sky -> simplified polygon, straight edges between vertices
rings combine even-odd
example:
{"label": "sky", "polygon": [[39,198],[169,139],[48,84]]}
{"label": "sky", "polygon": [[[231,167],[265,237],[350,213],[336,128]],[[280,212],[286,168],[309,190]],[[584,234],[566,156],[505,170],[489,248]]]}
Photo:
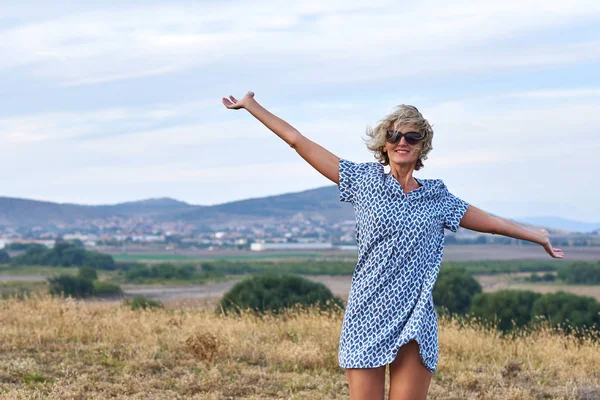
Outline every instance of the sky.
{"label": "sky", "polygon": [[600,3],[596,0],[549,1],[513,0],[487,2],[427,0],[418,2],[392,1],[190,1],[18,1],[0,0],[0,196],[83,204],[107,204],[167,196],[193,204],[207,205],[322,187],[332,183],[311,168],[292,149],[244,111],[227,110],[220,99],[231,94],[240,98],[250,89],[262,105],[340,157],[359,162],[374,161],[364,144],[365,131],[400,104],[414,104],[434,126],[433,150],[417,178],[442,178],[451,192],[484,210],[510,218],[550,215],[589,222],[600,222]]}

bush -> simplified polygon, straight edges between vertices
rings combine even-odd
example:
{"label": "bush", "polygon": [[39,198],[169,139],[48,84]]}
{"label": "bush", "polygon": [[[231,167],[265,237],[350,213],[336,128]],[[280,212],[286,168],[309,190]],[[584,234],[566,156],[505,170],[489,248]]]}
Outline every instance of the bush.
{"label": "bush", "polygon": [[554,326],[560,325],[565,332],[569,332],[576,328],[589,328],[600,329],[600,303],[591,297],[581,296],[560,291],[561,292],[545,294],[535,301],[532,308],[532,314],[535,316],[544,316]]}
{"label": "bush", "polygon": [[95,252],[86,251],[76,245],[64,242],[55,243],[54,249],[48,249],[43,246],[32,246],[28,247],[25,253],[15,257],[11,260],[11,264],[18,265],[36,265],[59,266],[69,267],[72,266],[88,266],[96,269],[111,270],[115,268],[115,263],[112,256]]}
{"label": "bush", "polygon": [[121,296],[123,293],[121,288],[117,285],[105,282],[93,282],[93,295],[100,297],[108,297]]}
{"label": "bush", "polygon": [[163,308],[163,304],[160,301],[147,298],[143,296],[136,296],[132,299],[126,299],[124,303],[129,306],[134,310],[142,309],[144,310],[156,308]]}
{"label": "bush", "polygon": [[80,267],[78,272],[78,276],[83,279],[94,281],[98,279],[98,275],[95,269],[94,269],[90,267]]}
{"label": "bush", "polygon": [[75,276],[63,274],[55,277],[48,278],[49,288],[50,295],[61,295],[66,297],[85,298],[93,294],[93,284],[91,281]]}
{"label": "bush", "polygon": [[343,309],[343,303],[341,299],[334,296],[330,290],[323,284],[314,282],[302,277],[293,275],[262,275],[248,278],[237,283],[229,292],[225,294],[220,303],[219,311],[240,313],[238,311],[249,309],[258,313],[272,312],[278,313],[286,309],[299,305],[303,307],[317,306],[323,309]]}
{"label": "bush", "polygon": [[7,250],[20,251],[27,250],[31,248],[37,248],[45,250],[46,246],[36,243],[11,243],[5,246]]}
{"label": "bush", "polygon": [[586,262],[574,262],[569,266],[560,269],[558,273],[559,278],[569,284],[600,284],[600,262],[595,264]]}
{"label": "bush", "polygon": [[462,268],[441,268],[439,275],[433,290],[433,294],[434,304],[439,307],[444,307],[451,313],[464,314],[470,310],[472,297],[483,290],[477,280],[468,272]]}
{"label": "bush", "polygon": [[3,250],[0,250],[0,264],[6,264],[10,263],[11,259],[11,258],[7,251]]}
{"label": "bush", "polygon": [[149,267],[141,264],[137,265],[133,265],[130,269],[125,272],[125,279],[130,282],[142,282],[150,280],[201,280],[216,277],[221,277],[225,275],[221,272],[212,272],[200,271],[193,265],[188,264],[180,265],[169,263],[161,263]]}
{"label": "bush", "polygon": [[546,273],[542,275],[540,275],[536,273],[532,273],[530,276],[525,278],[526,281],[531,282],[552,282],[556,280],[556,276],[554,274],[550,273]]}
{"label": "bush", "polygon": [[515,327],[523,327],[529,324],[532,318],[532,310],[534,302],[543,295],[531,291],[509,290],[503,290],[497,292],[476,294],[472,300],[471,312],[474,316],[490,322],[495,323],[496,327],[505,332],[510,331]]}

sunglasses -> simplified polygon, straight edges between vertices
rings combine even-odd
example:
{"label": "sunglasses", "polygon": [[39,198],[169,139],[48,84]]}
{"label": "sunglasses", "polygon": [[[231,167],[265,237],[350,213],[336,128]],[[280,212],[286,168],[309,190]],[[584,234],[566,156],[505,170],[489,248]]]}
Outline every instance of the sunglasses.
{"label": "sunglasses", "polygon": [[386,140],[391,144],[396,144],[400,142],[403,136],[407,144],[411,145],[415,145],[419,143],[419,141],[423,139],[423,135],[418,132],[412,132],[402,133],[399,131],[391,130],[387,130]]}

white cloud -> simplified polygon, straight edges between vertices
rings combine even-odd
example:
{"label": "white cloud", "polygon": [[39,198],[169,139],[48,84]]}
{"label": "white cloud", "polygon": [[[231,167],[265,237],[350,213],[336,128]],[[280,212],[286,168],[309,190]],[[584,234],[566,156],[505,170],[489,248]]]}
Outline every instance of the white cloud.
{"label": "white cloud", "polygon": [[[420,176],[443,178],[454,192],[479,205],[497,201],[564,205],[572,217],[591,208],[600,194],[586,174],[599,170],[600,90],[579,76],[584,66],[591,80],[598,75],[594,68],[600,59],[600,42],[595,27],[600,17],[600,3],[594,0],[562,1],[507,0],[502,2],[432,1],[401,3],[386,1],[307,1],[294,3],[264,0],[256,2],[135,4],[112,6],[106,3],[45,11],[38,6],[28,19],[25,7],[6,11],[13,18],[0,34],[0,70],[12,92],[0,101],[0,174],[7,195],[97,203],[167,195],[202,204],[311,188],[329,183],[248,113],[225,110],[216,91],[255,89],[260,102],[337,155],[357,161],[373,160],[362,141],[366,125],[376,123],[397,101],[419,105],[436,129],[434,149]],[[194,97],[207,100],[189,102]],[[555,79],[564,74],[569,80]]]}
{"label": "white cloud", "polygon": [[[325,72],[325,79],[332,81],[369,80],[376,76],[403,76],[407,74],[430,74],[509,67],[526,67],[577,62],[600,58],[597,42],[590,42],[584,38],[566,43],[545,42],[542,34],[533,42],[529,36],[544,29],[561,27],[582,20],[598,19],[600,8],[595,1],[580,0],[573,3],[512,0],[501,4],[464,2],[454,3],[450,7],[440,2],[415,3],[398,7],[397,3],[380,1],[332,2],[325,6],[313,1],[296,5],[275,1],[198,4],[144,5],[110,8],[67,15],[39,23],[26,24],[0,32],[0,68],[15,67],[26,69],[39,78],[56,79],[64,85],[82,85],[171,73],[186,69],[241,63],[240,68],[274,64],[292,69],[296,67]],[[509,47],[502,45],[503,40],[519,40]]]}

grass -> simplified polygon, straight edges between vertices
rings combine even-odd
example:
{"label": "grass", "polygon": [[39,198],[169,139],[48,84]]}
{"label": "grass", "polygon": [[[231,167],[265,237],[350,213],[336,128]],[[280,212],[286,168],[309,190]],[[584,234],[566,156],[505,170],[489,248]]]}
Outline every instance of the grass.
{"label": "grass", "polygon": [[22,296],[26,294],[31,295],[38,293],[48,293],[48,285],[46,281],[21,282],[22,281],[11,281],[9,282],[0,282],[0,298],[4,298],[12,296]]}
{"label": "grass", "polygon": [[[212,309],[155,309],[135,311],[118,303],[82,302],[40,296],[22,300],[12,299],[0,301],[0,390],[3,399],[97,399],[114,397],[126,399],[143,398],[164,399],[183,398],[206,399],[348,399],[345,372],[337,367],[337,344],[342,318],[340,314],[295,311],[280,317],[257,317],[247,314],[237,317],[217,316]],[[456,320],[440,318],[440,361],[430,389],[430,399],[456,399],[475,398],[498,399],[591,399],[600,397],[600,344],[588,340],[580,341],[542,328],[529,336],[502,337],[477,325],[460,326]]]}
{"label": "grass", "polygon": [[114,261],[213,261],[211,260],[228,261],[263,260],[275,259],[311,259],[324,257],[324,253],[269,253],[267,254],[261,253],[255,254],[234,255],[220,256],[188,256],[172,254],[121,254],[113,255]]}
{"label": "grass", "polygon": [[75,267],[63,267],[41,266],[0,266],[0,277],[3,275],[43,275],[64,274],[71,274],[75,275],[78,273],[78,269]]}

